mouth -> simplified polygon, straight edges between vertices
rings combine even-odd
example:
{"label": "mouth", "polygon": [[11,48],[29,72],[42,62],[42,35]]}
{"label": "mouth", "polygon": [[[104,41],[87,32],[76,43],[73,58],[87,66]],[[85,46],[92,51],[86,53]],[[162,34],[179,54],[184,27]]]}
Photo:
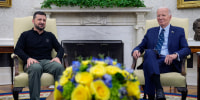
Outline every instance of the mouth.
{"label": "mouth", "polygon": [[39,24],[39,27],[44,27],[44,24]]}

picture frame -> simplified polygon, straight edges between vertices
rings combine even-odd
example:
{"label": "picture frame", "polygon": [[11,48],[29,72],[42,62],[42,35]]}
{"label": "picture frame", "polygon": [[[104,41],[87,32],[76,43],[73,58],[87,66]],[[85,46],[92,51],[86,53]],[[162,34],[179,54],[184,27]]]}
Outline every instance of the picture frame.
{"label": "picture frame", "polygon": [[11,7],[12,5],[12,0],[0,0],[0,7]]}
{"label": "picture frame", "polygon": [[177,0],[177,7],[178,9],[187,8],[196,8],[200,7],[200,0]]}

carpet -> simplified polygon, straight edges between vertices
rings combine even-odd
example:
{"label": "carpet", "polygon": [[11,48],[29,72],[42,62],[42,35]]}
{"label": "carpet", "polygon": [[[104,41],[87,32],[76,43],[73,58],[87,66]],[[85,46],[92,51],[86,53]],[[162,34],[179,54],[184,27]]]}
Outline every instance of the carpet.
{"label": "carpet", "polygon": [[[181,94],[175,93],[166,93],[165,91],[165,94],[166,100],[181,100]],[[187,95],[187,100],[197,100],[197,95]],[[143,91],[140,96],[142,98],[143,98],[144,94],[143,95]],[[146,100],[148,99],[139,99],[142,100]]]}
{"label": "carpet", "polygon": [[[169,100],[181,100],[181,94],[173,93],[165,93],[166,99]],[[0,93],[0,100],[13,100],[13,98],[12,93]],[[47,96],[48,97],[53,91],[54,90],[41,90],[40,97],[42,98],[39,100],[45,100]],[[24,91],[20,93],[19,98],[21,100],[29,100],[29,91]],[[187,100],[197,100],[197,95],[188,95],[187,98]],[[143,97],[143,93],[141,93],[141,98]],[[147,100],[145,99],[139,99],[142,100]]]}
{"label": "carpet", "polygon": [[[40,100],[46,100],[46,96],[47,97],[54,91],[52,90],[41,90],[40,96]],[[9,93],[0,93],[0,100],[14,100],[11,92]],[[20,92],[19,96],[19,100],[30,100],[29,93],[29,91],[22,91],[24,92]]]}

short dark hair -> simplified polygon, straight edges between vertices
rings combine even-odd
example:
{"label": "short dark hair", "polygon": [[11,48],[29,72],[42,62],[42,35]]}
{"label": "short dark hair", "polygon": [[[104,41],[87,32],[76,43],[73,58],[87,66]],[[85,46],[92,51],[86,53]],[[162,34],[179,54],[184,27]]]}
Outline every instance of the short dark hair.
{"label": "short dark hair", "polygon": [[33,14],[33,18],[34,20],[37,14],[40,15],[45,15],[45,16],[47,15],[43,12],[41,11],[37,11]]}

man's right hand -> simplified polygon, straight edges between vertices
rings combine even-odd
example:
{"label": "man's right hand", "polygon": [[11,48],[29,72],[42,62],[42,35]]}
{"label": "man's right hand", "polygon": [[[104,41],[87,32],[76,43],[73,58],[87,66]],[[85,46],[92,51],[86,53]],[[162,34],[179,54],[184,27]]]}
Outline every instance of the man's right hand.
{"label": "man's right hand", "polygon": [[27,69],[31,64],[35,63],[39,63],[36,59],[30,58],[28,58],[27,61]]}
{"label": "man's right hand", "polygon": [[133,53],[133,55],[134,59],[138,59],[140,57],[141,53],[137,50],[136,49]]}

